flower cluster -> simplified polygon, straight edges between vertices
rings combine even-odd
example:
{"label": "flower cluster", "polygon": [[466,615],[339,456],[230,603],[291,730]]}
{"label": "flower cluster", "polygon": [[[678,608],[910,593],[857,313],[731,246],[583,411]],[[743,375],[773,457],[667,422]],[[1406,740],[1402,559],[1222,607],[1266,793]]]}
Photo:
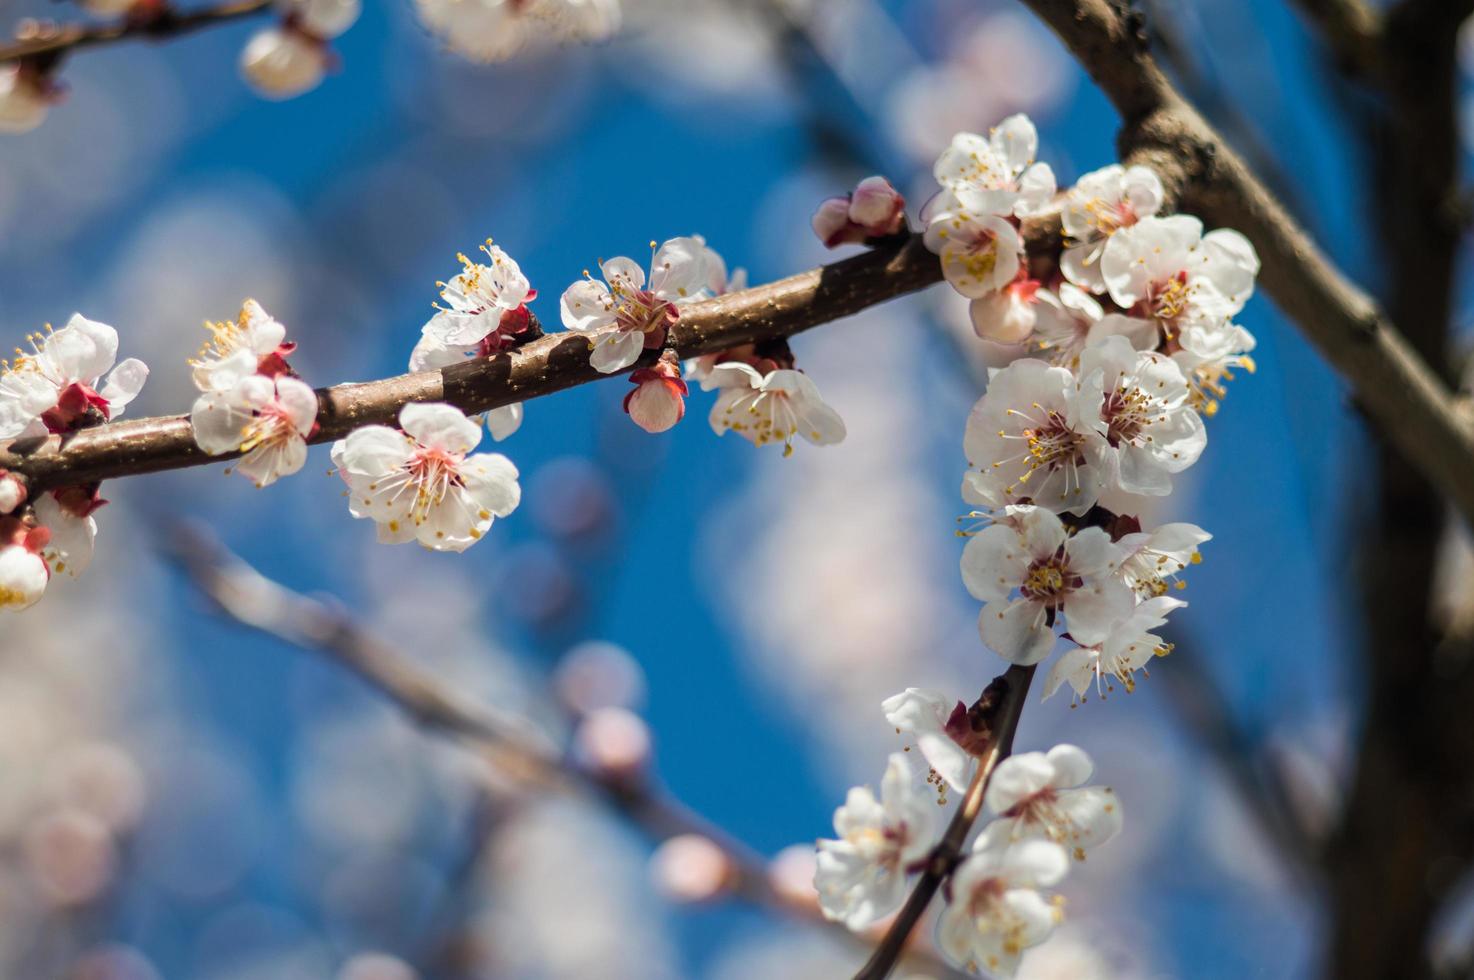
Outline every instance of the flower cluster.
{"label": "flower cluster", "polygon": [[474,61],[497,62],[509,59],[527,47],[559,42],[595,43],[607,40],[617,32],[622,21],[620,0],[415,0],[422,23],[454,52]]}
{"label": "flower cluster", "polygon": [[260,488],[299,471],[306,461],[308,438],[317,430],[317,393],[293,373],[286,359],[296,348],[285,340],[285,328],[253,300],[247,299],[235,322],[205,323],[211,336],[191,363],[193,380],[202,393],[191,408],[190,419],[197,446],[210,455],[243,454],[234,470]]}
{"label": "flower cluster", "polygon": [[[14,361],[0,361],[0,440],[67,434],[115,419],[140,391],[149,373],[146,364],[132,357],[117,364],[118,334],[112,327],[75,314],[63,329],[30,336],[30,352],[17,349]],[[53,573],[79,574],[90,563],[97,526],[93,514],[105,504],[98,483],[52,488],[32,498],[24,482],[0,470],[0,610],[25,608],[40,599]]]}
{"label": "flower cluster", "polygon": [[[938,255],[946,281],[969,301],[972,326],[989,348],[989,381],[965,424],[963,499],[975,508],[961,559],[962,582],[979,602],[981,641],[1011,664],[1032,668],[1065,647],[1043,681],[1045,699],[1067,684],[1079,703],[1093,688],[1102,698],[1119,683],[1129,693],[1152,659],[1171,651],[1157,631],[1183,602],[1171,595],[1209,535],[1193,524],[1175,523],[1144,530],[1131,502],[1171,494],[1174,477],[1197,461],[1206,446],[1205,416],[1213,416],[1236,367],[1252,370],[1253,337],[1233,320],[1252,293],[1259,263],[1251,244],[1235,230],[1205,231],[1194,216],[1164,214],[1163,185],[1149,168],[1112,166],[1088,174],[1062,193],[1048,164],[1037,162],[1036,128],[1022,115],[1008,118],[987,136],[958,134],[933,170],[941,190],[923,210],[926,245]],[[1040,891],[1057,885],[1075,859],[1120,831],[1121,809],[1111,790],[1084,786],[1093,769],[1089,757],[1071,745],[1003,760],[986,780],[985,802],[995,819],[977,834],[970,855],[953,871],[937,936],[940,947],[960,965],[1011,976],[1023,950],[1044,941],[1060,917],[1059,905]],[[855,790],[834,821],[841,841],[821,841],[817,884],[826,914],[855,928],[866,927],[901,904],[906,876],[926,863],[930,822],[917,816],[915,782],[900,755],[893,756],[879,804],[867,790]],[[969,787],[995,736],[973,709],[939,692],[912,688],[884,702],[886,720],[913,740],[930,768],[926,781],[941,795]],[[1060,221],[1065,241],[1037,231],[1051,227],[1045,219]]]}

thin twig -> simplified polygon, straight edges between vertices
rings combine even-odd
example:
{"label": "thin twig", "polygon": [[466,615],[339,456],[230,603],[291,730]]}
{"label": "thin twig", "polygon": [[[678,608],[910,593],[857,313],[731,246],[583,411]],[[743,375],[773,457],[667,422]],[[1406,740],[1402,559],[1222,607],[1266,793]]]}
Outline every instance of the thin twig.
{"label": "thin twig", "polygon": [[[972,710],[988,712],[993,736],[963,799],[941,839],[928,855],[924,869],[908,898],[868,962],[855,975],[854,980],[885,980],[905,950],[910,936],[943,883],[959,862],[966,839],[982,808],[988,784],[998,763],[1010,754],[1021,713],[1036,667],[1014,665],[990,684]],[[990,706],[983,706],[990,697],[994,699]]]}
{"label": "thin twig", "polygon": [[[614,774],[589,770],[563,757],[516,719],[493,711],[466,698],[359,625],[350,615],[329,603],[301,595],[264,576],[230,552],[204,528],[180,522],[163,535],[166,554],[183,568],[191,581],[227,618],[343,665],[401,709],[425,730],[445,735],[483,755],[505,774],[536,786],[582,792],[607,802],[657,842],[688,833],[705,837],[724,852],[732,870],[727,890],[744,901],[819,925],[868,948],[868,940],[820,917],[816,908],[787,899],[772,886],[764,858],[658,788],[647,772]],[[966,979],[931,951],[907,950],[907,958],[918,970],[949,980]]]}
{"label": "thin twig", "polygon": [[146,16],[130,18],[107,24],[73,24],[57,28],[35,28],[32,35],[0,48],[0,64],[27,59],[57,59],[78,50],[132,40],[161,41],[267,12],[273,7],[273,0],[231,0],[224,3],[189,11],[178,11],[168,5]]}

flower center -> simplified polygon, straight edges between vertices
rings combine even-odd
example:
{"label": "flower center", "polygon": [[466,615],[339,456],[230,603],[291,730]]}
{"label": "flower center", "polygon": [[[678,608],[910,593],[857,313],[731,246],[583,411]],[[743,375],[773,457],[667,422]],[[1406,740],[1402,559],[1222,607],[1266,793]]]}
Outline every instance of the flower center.
{"label": "flower center", "polygon": [[1186,312],[1191,302],[1194,290],[1189,283],[1186,271],[1181,271],[1165,281],[1154,284],[1146,303],[1149,314],[1156,319],[1165,323],[1174,322]]}
{"label": "flower center", "polygon": [[282,407],[273,403],[258,410],[254,418],[243,427],[240,452],[248,452],[262,445],[273,446],[285,441],[294,433],[295,429],[290,419]]}
{"label": "flower center", "polygon": [[1051,605],[1057,605],[1071,592],[1083,585],[1083,579],[1070,570],[1066,557],[1062,550],[1045,559],[1036,559],[1029,567],[1021,585],[1021,592],[1025,598]]}
{"label": "flower center", "polygon": [[440,449],[421,448],[408,463],[409,479],[415,486],[416,498],[411,510],[417,521],[422,521],[430,509],[440,504],[452,487],[459,487],[462,483],[458,469],[463,456]]}
{"label": "flower center", "polygon": [[1107,424],[1107,439],[1112,447],[1117,447],[1122,443],[1136,443],[1146,427],[1160,420],[1158,407],[1154,400],[1139,387],[1122,380],[1118,387],[1104,396],[1101,413],[1103,419]]}
{"label": "flower center", "polygon": [[611,292],[615,299],[615,310],[619,329],[624,332],[654,333],[668,328],[678,320],[679,314],[675,306],[669,302],[659,298],[649,289],[628,290],[617,284],[611,284]]}

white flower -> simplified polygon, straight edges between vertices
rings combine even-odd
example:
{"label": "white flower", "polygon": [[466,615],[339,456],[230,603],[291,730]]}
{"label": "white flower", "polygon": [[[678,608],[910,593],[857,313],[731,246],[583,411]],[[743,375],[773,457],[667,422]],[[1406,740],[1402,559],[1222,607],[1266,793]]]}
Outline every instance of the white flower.
{"label": "white flower", "polygon": [[1109,236],[1100,263],[1102,277],[1113,301],[1136,316],[1155,320],[1169,340],[1185,325],[1199,322],[1221,323],[1239,312],[1251,295],[1260,263],[1251,244],[1241,233],[1223,228],[1204,235],[1199,219],[1185,215],[1146,218]]}
{"label": "white flower", "polygon": [[680,364],[674,353],[666,352],[652,368],[638,370],[632,373],[630,381],[637,386],[627,394],[623,402],[624,410],[639,427],[651,433],[668,431],[684,417],[684,400],[688,393],[688,387],[680,376]]}
{"label": "white flower", "polygon": [[50,107],[57,97],[55,84],[40,70],[27,64],[0,65],[0,133],[24,133],[35,129],[43,122]]}
{"label": "white flower", "polygon": [[968,785],[976,758],[975,754],[962,744],[954,734],[966,736],[971,734],[966,705],[937,691],[917,688],[909,688],[881,703],[886,720],[901,732],[914,735],[921,753],[933,771],[952,788],[960,792]]}
{"label": "white flower", "polygon": [[799,370],[781,368],[762,374],[746,363],[725,362],[712,367],[703,385],[719,388],[719,395],[708,417],[713,431],[720,435],[730,429],[737,432],[758,447],[775,441],[783,443],[785,456],[791,454],[793,438],[797,435],[816,446],[831,445],[842,441],[847,433],[843,420],[822,398],[815,383]]}
{"label": "white flower", "polygon": [[891,754],[882,783],[879,802],[868,787],[852,787],[843,806],[835,812],[834,825],[839,840],[819,840],[815,884],[824,916],[858,932],[895,910],[903,902],[910,865],[924,859],[931,845],[934,802],[915,788],[913,774],[903,753]]}
{"label": "white flower", "polygon": [[970,298],[978,298],[1001,289],[1013,280],[1020,267],[1023,245],[1017,229],[1008,221],[993,214],[978,214],[962,210],[945,210],[934,215],[929,221],[924,240],[928,249],[940,256],[945,278],[959,293]]}
{"label": "white flower", "polygon": [[34,352],[18,356],[13,363],[0,362],[0,439],[68,431],[93,410],[104,419],[115,419],[142,388],[149,371],[142,361],[130,358],[114,366],[118,345],[118,334],[112,327],[74,314],[65,327],[46,336],[34,335],[30,339]]}
{"label": "white flower", "polygon": [[28,496],[28,492],[26,486],[20,479],[10,472],[0,469],[0,516],[9,514],[18,509]]}
{"label": "white flower", "polygon": [[1232,323],[1196,323],[1185,325],[1178,336],[1179,349],[1171,355],[1192,384],[1194,405],[1207,416],[1213,416],[1218,410],[1218,400],[1226,395],[1224,382],[1233,380],[1233,369],[1241,368],[1253,374],[1256,365],[1249,353],[1256,345],[1255,339],[1247,329]]}
{"label": "white flower", "polygon": [[704,243],[694,238],[674,238],[664,243],[653,255],[648,285],[642,268],[628,257],[617,257],[600,264],[604,282],[588,278],[571,285],[561,297],[561,319],[568,330],[596,334],[589,363],[601,373],[615,373],[635,363],[644,348],[663,345],[667,329],[679,319],[678,303],[694,298],[706,284],[705,254],[708,250]]}
{"label": "white flower", "polygon": [[1078,861],[1084,859],[1086,851],[1115,837],[1122,829],[1122,813],[1119,801],[1111,788],[1083,786],[1094,770],[1090,756],[1074,745],[1056,745],[1049,753],[1033,752],[1014,755],[999,763],[989,782],[984,803],[998,818],[983,829],[977,848],[1006,847],[1024,840],[1045,838],[1068,849]]}
{"label": "white flower", "polygon": [[[271,316],[253,299],[246,299],[235,322],[206,322],[205,327],[212,335],[191,362],[192,378],[198,389],[205,392],[231,390],[242,378],[260,371],[264,360],[275,355],[282,358],[291,353],[294,345],[284,344],[286,328]],[[268,373],[274,373],[275,365],[268,364]]]}
{"label": "white flower", "polygon": [[245,453],[234,469],[261,488],[300,470],[307,457],[306,439],[314,428],[319,402],[312,388],[300,380],[283,375],[274,378],[253,373],[240,379],[231,390],[207,392],[195,401],[190,418],[195,441],[208,454]]}
{"label": "white flower", "polygon": [[1070,536],[1058,516],[1042,507],[1018,506],[1007,508],[1012,522],[993,524],[970,538],[961,558],[962,579],[972,595],[986,604],[980,615],[979,626],[983,642],[1009,662],[1026,665],[1037,663],[1048,655],[1055,643],[1054,620],[1061,613],[1071,637],[1078,643],[1096,643],[1133,607],[1134,594],[1114,573],[1122,556],[1105,531],[1091,526]]}
{"label": "white flower", "polygon": [[1037,309],[1035,329],[1030,341],[1039,353],[1054,364],[1075,368],[1084,349],[1104,342],[1110,336],[1124,336],[1136,350],[1153,350],[1158,345],[1159,337],[1155,323],[1117,313],[1104,313],[1098,302],[1086,292],[1073,284],[1065,282],[1054,293],[1042,292]]}
{"label": "white flower", "polygon": [[1113,482],[1128,493],[1162,496],[1172,492],[1172,476],[1196,462],[1206,445],[1206,427],[1190,403],[1191,390],[1176,363],[1161,354],[1135,350],[1127,338],[1115,335],[1081,353],[1079,371],[1080,415],[1093,411],[1093,424],[1114,452]]}
{"label": "white flower", "polygon": [[441,283],[441,296],[449,306],[440,309],[424,326],[422,332],[426,339],[450,347],[466,347],[478,345],[486,338],[498,334],[502,327],[504,315],[518,311],[531,297],[531,287],[517,263],[500,248],[489,241],[481,247],[490,261],[490,265],[473,262],[463,254],[457,256],[464,269],[447,283]]}
{"label": "white flower", "polygon": [[326,72],[328,57],[327,50],[323,42],[289,26],[282,25],[264,29],[253,35],[241,53],[240,67],[243,77],[260,95],[271,99],[284,100],[303,94],[319,85]]}
{"label": "white flower", "polygon": [[380,425],[364,426],[333,445],[331,457],[349,488],[350,511],[354,517],[375,520],[380,542],[397,543],[417,539],[422,545],[436,550],[463,551],[484,535],[496,518],[510,514],[521,500],[516,467],[502,454],[468,454],[480,440],[480,427],[450,405],[406,404],[398,417],[403,431]]}
{"label": "white flower", "polygon": [[326,40],[338,37],[356,22],[361,12],[361,0],[277,0],[277,8],[284,16],[292,18],[295,24],[313,37]]}
{"label": "white flower", "polygon": [[443,40],[450,49],[470,59],[484,62],[505,61],[520,51],[528,44],[537,40],[592,42],[605,40],[617,32],[622,18],[619,0],[416,0],[422,22]]}
{"label": "white flower", "polygon": [[1133,225],[1142,219],[1155,216],[1163,203],[1163,188],[1157,175],[1148,167],[1137,165],[1129,167],[1113,164],[1083,176],[1066,194],[1062,211],[1063,230],[1070,240],[1060,259],[1061,272],[1072,282],[1095,293],[1103,293],[1107,289],[1099,265],[1107,240],[1119,229]]}
{"label": "white flower", "polygon": [[1055,886],[1069,871],[1069,857],[1059,845],[1043,840],[1029,840],[1013,847],[976,850],[960,864],[950,880],[950,900],[939,918],[937,941],[946,954],[969,969],[984,970],[994,976],[1012,976],[1017,970],[1022,951],[1043,942],[1063,918],[1058,904],[1045,898],[1037,889]]}
{"label": "white flower", "polygon": [[46,564],[37,552],[22,543],[0,544],[0,611],[8,610],[17,611],[31,606],[41,598],[49,579],[49,572]]}
{"label": "white flower", "polygon": [[986,138],[970,133],[958,133],[934,165],[934,176],[943,189],[955,199],[960,209],[979,214],[1030,216],[1041,212],[1050,202],[1056,191],[1055,177],[1048,164],[1034,162],[1038,146],[1037,130],[1026,115],[1016,114],[1002,121]]}
{"label": "white flower", "polygon": [[1202,560],[1197,547],[1211,539],[1211,535],[1198,526],[1188,523],[1168,523],[1148,532],[1137,532],[1123,535],[1118,542],[1124,556],[1120,565],[1120,573],[1127,584],[1142,598],[1165,595],[1170,588],[1169,581],[1190,564],[1196,564]]}
{"label": "white flower", "polygon": [[34,505],[35,520],[48,531],[48,540],[38,551],[51,572],[78,576],[89,566],[93,556],[97,525],[93,514],[103,503],[95,493],[78,488],[68,488],[58,491],[43,493]]}
{"label": "white flower", "polygon": [[1151,631],[1165,624],[1168,613],[1187,604],[1167,595],[1141,601],[1129,615],[1112,626],[1108,634],[1095,644],[1078,646],[1062,654],[1046,678],[1043,698],[1051,697],[1064,682],[1073,688],[1078,702],[1093,685],[1100,697],[1104,698],[1107,690],[1113,690],[1111,679],[1118,680],[1129,693],[1135,686],[1134,672],[1143,668],[1155,656],[1165,656],[1173,647]]}
{"label": "white flower", "polygon": [[991,507],[1025,500],[1061,512],[1085,513],[1094,504],[1110,471],[1110,448],[1092,415],[1080,411],[1075,377],[1069,370],[1032,359],[1017,360],[994,374],[986,392],[971,411],[964,434],[964,450],[973,472],[964,487],[964,497],[972,504]]}

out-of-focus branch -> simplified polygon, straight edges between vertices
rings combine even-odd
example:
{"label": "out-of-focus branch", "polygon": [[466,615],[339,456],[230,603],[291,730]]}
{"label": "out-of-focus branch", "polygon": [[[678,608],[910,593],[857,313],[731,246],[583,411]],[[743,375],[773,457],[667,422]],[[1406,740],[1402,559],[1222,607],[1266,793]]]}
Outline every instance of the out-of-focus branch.
{"label": "out-of-focus branch", "polygon": [[1383,67],[1381,47],[1382,33],[1382,14],[1363,0],[1294,0],[1304,17],[1314,26],[1342,69],[1351,74],[1371,80],[1377,79]]}
{"label": "out-of-focus branch", "polygon": [[[343,665],[411,716],[421,727],[453,738],[487,758],[505,774],[534,785],[584,793],[603,799],[657,842],[692,833],[711,841],[724,852],[732,869],[727,891],[748,902],[828,927],[857,944],[869,942],[820,917],[816,906],[791,901],[772,886],[765,859],[659,789],[647,771],[610,773],[581,766],[565,758],[518,720],[495,712],[467,698],[356,623],[352,617],[333,605],[295,592],[266,577],[234,555],[204,529],[183,522],[167,530],[165,552],[225,617]],[[928,951],[907,950],[906,960],[923,972],[950,980],[964,980],[964,976]]]}
{"label": "out-of-focus branch", "polygon": [[1338,270],[1229,146],[1169,82],[1151,56],[1138,18],[1110,0],[1024,0],[1061,38],[1120,112],[1124,125],[1117,141],[1122,159],[1153,166],[1181,208],[1202,215],[1210,224],[1234,227],[1251,239],[1263,262],[1261,279],[1267,291],[1345,378],[1382,435],[1435,484],[1467,520],[1474,521],[1474,425],[1456,409],[1450,388],[1428,365],[1372,299]]}
{"label": "out-of-focus branch", "polygon": [[179,11],[167,5],[143,15],[105,24],[73,24],[59,27],[31,26],[25,36],[0,48],[0,64],[27,59],[58,59],[76,50],[133,40],[161,41],[267,12],[272,8],[273,0],[230,0],[224,3],[188,11]]}
{"label": "out-of-focus branch", "polygon": [[960,861],[965,840],[982,809],[988,784],[998,763],[1010,754],[1023,707],[1036,667],[1014,665],[990,683],[970,712],[976,718],[983,718],[991,733],[989,746],[958,809],[943,835],[927,856],[923,870],[901,910],[886,932],[871,958],[855,975],[854,980],[885,980],[899,960],[913,931],[943,883]]}
{"label": "out-of-focus branch", "polygon": [[[748,342],[783,338],[941,281],[940,263],[924,246],[919,235],[910,236],[857,256],[765,285],[733,293],[686,308],[668,336],[668,346],[683,358],[720,351]],[[367,423],[393,424],[402,406],[410,402],[448,402],[468,412],[480,412],[605,378],[589,364],[590,341],[585,333],[563,333],[544,336],[517,349],[442,369],[319,390],[318,430],[312,442],[332,441]],[[0,443],[0,467],[22,476],[34,491],[48,487],[83,484],[104,479],[208,464],[232,457],[207,455],[196,446],[187,415],[120,421],[67,435]],[[1059,248],[1058,220],[1031,225],[1030,238],[1040,248]],[[649,366],[661,352],[648,350],[636,366]]]}

